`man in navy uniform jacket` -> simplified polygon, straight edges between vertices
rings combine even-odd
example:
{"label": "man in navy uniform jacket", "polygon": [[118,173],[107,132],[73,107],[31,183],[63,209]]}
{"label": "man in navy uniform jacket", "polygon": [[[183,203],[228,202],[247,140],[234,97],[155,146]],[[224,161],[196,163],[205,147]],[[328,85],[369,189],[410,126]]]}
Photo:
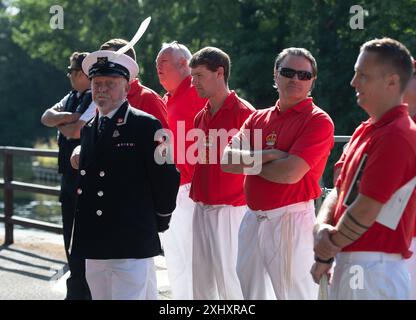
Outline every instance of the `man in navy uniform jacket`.
{"label": "man in navy uniform jacket", "polygon": [[[126,100],[130,80],[135,78],[138,72],[137,63],[128,56],[110,51],[102,50],[91,53],[84,59],[82,67],[92,80],[92,91],[93,99],[99,108],[95,118],[85,125],[81,133],[81,150],[78,163],[80,179],[72,242],[71,255],[86,258],[86,275],[93,299],[157,299],[156,275],[153,257],[162,253],[158,233],[168,228],[171,213],[175,208],[180,176],[172,161],[168,161],[164,142],[155,138],[155,133],[159,130],[163,130],[159,121],[151,115],[131,107]],[[164,157],[166,162],[161,165],[156,162]]]}

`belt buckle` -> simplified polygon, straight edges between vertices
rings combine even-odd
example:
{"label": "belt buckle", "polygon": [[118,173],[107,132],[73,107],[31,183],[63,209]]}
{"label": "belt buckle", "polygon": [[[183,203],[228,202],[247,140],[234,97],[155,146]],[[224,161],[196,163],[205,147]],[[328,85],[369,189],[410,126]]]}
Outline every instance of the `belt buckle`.
{"label": "belt buckle", "polygon": [[256,217],[258,222],[261,222],[267,219],[267,215],[257,215]]}

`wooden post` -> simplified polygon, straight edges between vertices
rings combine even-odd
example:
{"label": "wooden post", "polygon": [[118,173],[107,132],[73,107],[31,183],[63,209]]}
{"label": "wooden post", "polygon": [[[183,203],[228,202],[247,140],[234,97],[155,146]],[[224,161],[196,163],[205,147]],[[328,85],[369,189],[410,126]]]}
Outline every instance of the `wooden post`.
{"label": "wooden post", "polygon": [[9,245],[14,243],[14,235],[13,237],[14,225],[10,221],[13,215],[13,191],[11,188],[11,183],[13,180],[13,154],[5,150],[4,155],[4,165],[3,169],[4,179],[4,202],[5,224],[5,245]]}

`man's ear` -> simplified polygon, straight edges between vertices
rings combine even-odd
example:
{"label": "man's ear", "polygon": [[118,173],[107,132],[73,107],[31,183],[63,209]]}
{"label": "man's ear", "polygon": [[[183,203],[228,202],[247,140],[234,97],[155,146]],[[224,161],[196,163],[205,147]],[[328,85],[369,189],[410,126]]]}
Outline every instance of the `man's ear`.
{"label": "man's ear", "polygon": [[222,76],[223,79],[224,77],[224,68],[222,67],[218,67],[217,71],[215,71],[219,74],[218,75]]}
{"label": "man's ear", "polygon": [[188,66],[188,62],[184,57],[180,57],[179,62],[180,67]]}
{"label": "man's ear", "polygon": [[396,90],[397,87],[399,91],[400,89],[400,77],[397,73],[389,72],[384,74],[383,79],[384,90]]}
{"label": "man's ear", "polygon": [[126,93],[128,93],[130,89],[130,85],[129,81],[126,81],[126,83],[125,87]]}
{"label": "man's ear", "polygon": [[311,93],[313,90],[315,86],[315,83],[317,79],[317,77],[315,76],[312,82],[311,88],[310,88],[309,92]]}
{"label": "man's ear", "polygon": [[396,86],[400,88],[400,76],[397,74],[395,73],[388,76],[388,86],[390,87],[394,87]]}

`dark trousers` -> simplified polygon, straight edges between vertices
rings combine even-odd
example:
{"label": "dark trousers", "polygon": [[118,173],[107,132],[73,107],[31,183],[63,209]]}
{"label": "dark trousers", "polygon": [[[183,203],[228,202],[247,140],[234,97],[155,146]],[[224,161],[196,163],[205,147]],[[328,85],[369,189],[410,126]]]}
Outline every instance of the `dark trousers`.
{"label": "dark trousers", "polygon": [[76,206],[77,173],[75,171],[68,174],[68,173],[62,175],[60,201],[61,202],[63,226],[63,235],[66,255],[70,272],[70,276],[67,280],[67,291],[66,300],[91,300],[91,294],[85,276],[85,259],[71,256],[69,250],[72,233],[74,217]]}

